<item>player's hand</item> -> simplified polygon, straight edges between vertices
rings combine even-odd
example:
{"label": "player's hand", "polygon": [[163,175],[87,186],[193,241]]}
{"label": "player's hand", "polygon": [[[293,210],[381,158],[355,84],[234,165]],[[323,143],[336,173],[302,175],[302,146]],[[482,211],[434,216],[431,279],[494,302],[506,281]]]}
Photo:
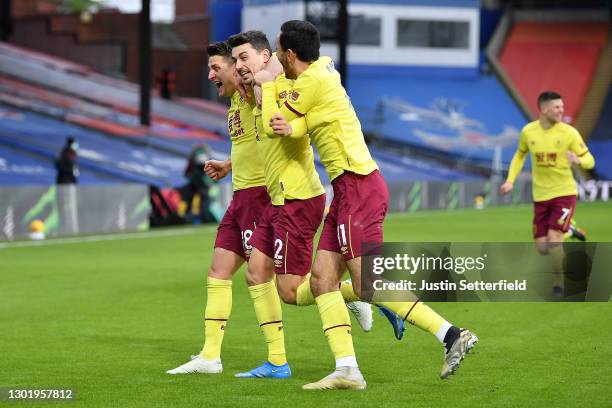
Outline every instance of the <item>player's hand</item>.
{"label": "player's hand", "polygon": [[255,84],[260,86],[264,83],[273,81],[283,72],[283,68],[278,59],[274,54],[269,60],[261,71],[257,72],[254,76],[254,80]]}
{"label": "player's hand", "polygon": [[253,94],[255,101],[255,102],[259,108],[261,108],[262,100],[262,90],[261,85],[255,85],[253,88]]}
{"label": "player's hand", "polygon": [[223,178],[228,174],[231,169],[231,166],[227,160],[223,161],[215,160],[209,160],[205,162],[204,169],[205,173],[212,179],[217,181]]}
{"label": "player's hand", "polygon": [[273,130],[276,135],[283,136],[290,136],[292,133],[292,128],[290,123],[286,121],[286,119],[279,113],[275,113],[270,120],[270,126]]}
{"label": "player's hand", "polygon": [[254,75],[255,86],[261,86],[263,83],[270,82],[274,81],[278,75],[274,72],[272,71],[268,71],[268,70],[264,68],[264,69],[258,72]]}
{"label": "player's hand", "polygon": [[500,192],[503,194],[506,194],[512,191],[513,187],[513,183],[508,181],[507,181],[503,183],[500,188]]}
{"label": "player's hand", "polygon": [[577,156],[575,152],[571,151],[567,151],[566,153],[566,157],[570,164],[580,165],[581,161],[579,157]]}

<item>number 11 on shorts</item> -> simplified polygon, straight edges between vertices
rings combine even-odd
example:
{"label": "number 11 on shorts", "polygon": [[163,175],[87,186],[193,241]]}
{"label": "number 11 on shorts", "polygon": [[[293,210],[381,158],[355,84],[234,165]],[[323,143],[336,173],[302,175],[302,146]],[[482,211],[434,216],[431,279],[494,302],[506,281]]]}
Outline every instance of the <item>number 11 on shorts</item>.
{"label": "number 11 on shorts", "polygon": [[342,254],[346,254],[346,253],[348,249],[348,244],[346,232],[345,224],[339,224],[337,228],[338,241],[340,246],[341,252]]}

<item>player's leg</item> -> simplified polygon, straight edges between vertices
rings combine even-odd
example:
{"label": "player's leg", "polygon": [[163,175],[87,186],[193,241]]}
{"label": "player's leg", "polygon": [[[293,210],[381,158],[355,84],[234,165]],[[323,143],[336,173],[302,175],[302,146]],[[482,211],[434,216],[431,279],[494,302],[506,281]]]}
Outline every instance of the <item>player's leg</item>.
{"label": "player's leg", "polygon": [[[383,222],[386,214],[388,199],[387,187],[382,177],[377,171],[364,178],[358,178],[354,181],[367,199],[365,203],[355,203],[344,211],[339,219],[339,225],[344,225],[343,229],[338,233],[343,245],[345,240],[350,250],[344,252],[344,258],[352,278],[354,291],[361,296],[361,280],[362,276],[361,259],[366,243],[383,245]],[[415,295],[413,301],[397,302],[376,301],[377,305],[386,307],[405,321],[435,336],[445,348],[445,359],[440,377],[445,379],[456,370],[460,362],[473,347],[479,339],[474,334],[451,324],[429,307],[421,302]]]}
{"label": "player's leg", "polygon": [[350,319],[340,287],[340,279],[346,269],[346,265],[342,256],[338,236],[338,220],[341,204],[343,186],[339,186],[338,179],[334,183],[334,198],[323,226],[314,263],[312,268],[311,287],[319,312],[322,324],[322,328],[335,359],[336,370],[331,374],[316,382],[304,385],[304,389],[363,389],[367,386],[358,366],[352,340]]}
{"label": "player's leg", "polygon": [[328,241],[329,234],[327,234],[325,225],[321,238],[320,247],[317,252],[312,270],[311,285],[320,314],[323,330],[327,338],[328,343],[336,361],[336,369],[331,374],[316,382],[304,385],[303,388],[309,390],[332,389],[363,389],[367,386],[358,366],[352,340],[350,319],[341,292],[338,290],[341,276],[345,268],[341,253],[320,248],[322,242],[324,247],[335,246],[332,242]]}
{"label": "player's leg", "polygon": [[559,197],[552,200],[547,238],[551,257],[553,277],[553,294],[558,295],[563,295],[564,285],[564,276],[563,265],[565,256],[563,248],[564,235],[569,229],[575,208],[576,204],[576,196],[565,196]]}
{"label": "player's leg", "polygon": [[540,218],[535,222],[536,228],[535,237],[540,253],[550,255],[552,278],[552,293],[556,296],[563,296],[564,284],[563,264],[565,255],[563,248],[564,235],[568,230],[575,209],[576,201],[576,196],[564,196],[555,198],[541,204],[541,207],[546,207],[546,211],[540,209]]}
{"label": "player's leg", "polygon": [[208,273],[207,292],[207,302],[205,312],[205,342],[202,350],[199,355],[206,360],[215,360],[220,359],[221,347],[227,323],[231,312],[232,304],[232,279],[235,273],[242,265],[246,261],[241,256],[234,252],[223,248],[215,248],[212,265]]}
{"label": "player's leg", "polygon": [[[433,335],[444,346],[445,356],[440,378],[445,379],[456,371],[461,361],[472,349],[478,341],[477,335],[468,330],[462,329],[450,323],[415,296],[412,301],[396,302],[389,302],[378,300],[373,303],[378,306],[382,306],[393,312],[401,319]],[[347,265],[352,277],[355,292],[360,293],[359,281],[361,277],[361,257],[347,260]]]}
{"label": "player's leg", "polygon": [[246,277],[248,287],[253,303],[257,319],[267,344],[268,352],[268,360],[261,365],[247,372],[238,373],[235,377],[246,378],[290,378],[291,372],[286,357],[281,305],[274,278],[274,257],[273,231],[272,224],[274,220],[275,209],[271,204],[266,210],[260,220],[251,240],[253,248],[249,262]]}
{"label": "player's leg", "polygon": [[[274,224],[274,253],[275,269],[279,294],[285,303],[301,306],[315,305],[315,300],[310,285],[313,245],[316,232],[322,221],[325,210],[325,194],[302,200],[286,200],[284,205],[280,207]],[[366,331],[371,330],[372,322],[372,314],[370,305],[360,301],[351,290],[344,298],[350,310],[355,314],[361,327]],[[344,265],[339,265],[337,269],[344,268]]]}
{"label": "player's leg", "polygon": [[564,239],[569,239],[573,238],[583,242],[587,240],[587,235],[586,231],[577,224],[575,217],[572,217],[570,222],[568,231],[564,235]]}
{"label": "player's leg", "polygon": [[236,196],[232,201],[218,228],[212,263],[208,273],[207,286],[207,299],[205,313],[205,341],[201,352],[190,361],[172,370],[166,372],[170,374],[210,373],[222,373],[222,366],[220,357],[222,344],[228,319],[230,315],[232,306],[232,278],[235,273],[245,261],[244,243],[242,241],[242,235],[235,216],[236,202],[240,200]]}
{"label": "player's leg", "polygon": [[549,229],[546,239],[551,260],[553,294],[559,296],[563,295],[564,281],[563,267],[564,257],[563,243],[564,237],[564,233],[557,230]]}

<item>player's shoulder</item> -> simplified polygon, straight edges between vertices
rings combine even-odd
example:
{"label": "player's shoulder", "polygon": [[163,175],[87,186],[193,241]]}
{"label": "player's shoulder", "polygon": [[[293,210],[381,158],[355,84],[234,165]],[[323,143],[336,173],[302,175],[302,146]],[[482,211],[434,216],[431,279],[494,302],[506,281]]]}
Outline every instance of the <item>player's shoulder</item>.
{"label": "player's shoulder", "polygon": [[277,87],[280,86],[285,86],[293,84],[294,80],[288,79],[283,72],[276,77],[276,78],[274,82]]}
{"label": "player's shoulder", "polygon": [[334,61],[328,56],[321,56],[315,61],[301,74],[306,76],[304,77],[309,77],[319,79],[321,79],[335,71]]}
{"label": "player's shoulder", "polygon": [[556,126],[558,129],[558,131],[569,136],[580,136],[579,132],[576,128],[571,125],[564,122],[559,122]]}
{"label": "player's shoulder", "polygon": [[541,127],[538,120],[536,120],[526,124],[522,129],[522,133],[527,134],[535,132],[541,130]]}

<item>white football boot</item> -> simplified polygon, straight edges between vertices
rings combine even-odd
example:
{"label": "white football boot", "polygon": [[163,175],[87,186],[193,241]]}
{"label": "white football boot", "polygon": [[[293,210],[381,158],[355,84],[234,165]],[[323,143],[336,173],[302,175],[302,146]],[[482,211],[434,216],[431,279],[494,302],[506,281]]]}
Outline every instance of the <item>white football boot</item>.
{"label": "white football boot", "polygon": [[316,382],[307,384],[301,388],[305,390],[326,390],[339,389],[362,390],[366,388],[366,383],[358,367],[339,367],[331,374]]}
{"label": "white football boot", "polygon": [[222,373],[223,369],[222,365],[220,360],[207,360],[203,358],[199,355],[194,355],[196,356],[191,356],[191,361],[188,362],[176,368],[166,371],[167,374],[175,375],[178,374],[194,374],[198,373],[207,374],[215,374]]}

